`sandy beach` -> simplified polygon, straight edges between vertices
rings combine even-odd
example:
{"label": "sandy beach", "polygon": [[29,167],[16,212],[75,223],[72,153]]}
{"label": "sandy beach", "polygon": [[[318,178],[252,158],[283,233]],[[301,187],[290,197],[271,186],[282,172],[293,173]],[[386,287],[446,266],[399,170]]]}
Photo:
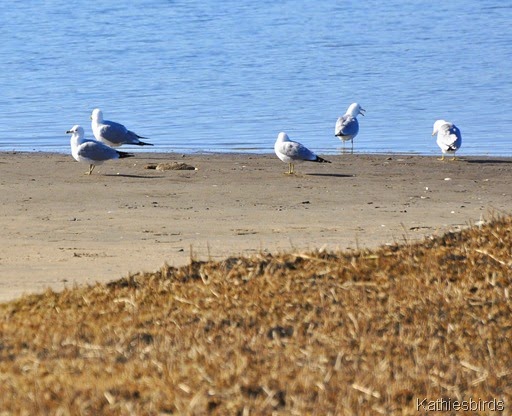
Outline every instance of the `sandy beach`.
{"label": "sandy beach", "polygon": [[[302,164],[296,166],[297,175],[284,175],[288,167],[273,155],[219,154],[211,155],[195,155],[139,153],[133,158],[120,160],[97,167],[91,177],[83,174],[89,167],[75,162],[69,155],[42,153],[0,153],[1,189],[1,206],[0,302],[28,293],[39,292],[49,287],[55,290],[82,284],[115,280],[131,272],[156,270],[165,263],[176,266],[188,263],[192,255],[197,260],[220,259],[233,255],[247,255],[262,251],[312,250],[321,248],[346,250],[414,240],[464,227],[495,214],[510,213],[512,186],[509,177],[512,167],[512,158],[465,157],[457,161],[438,161],[435,157],[391,155],[339,155],[327,157],[333,164]],[[149,164],[184,162],[198,170],[165,170],[146,169]]]}

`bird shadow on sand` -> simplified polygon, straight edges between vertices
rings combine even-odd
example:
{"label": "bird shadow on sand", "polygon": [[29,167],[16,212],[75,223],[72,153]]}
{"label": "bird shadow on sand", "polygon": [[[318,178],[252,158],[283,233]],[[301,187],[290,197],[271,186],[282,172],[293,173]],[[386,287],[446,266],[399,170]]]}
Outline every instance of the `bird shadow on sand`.
{"label": "bird shadow on sand", "polygon": [[306,176],[310,176],[329,177],[348,178],[354,177],[356,176],[352,174],[348,174],[328,173],[305,173]]}
{"label": "bird shadow on sand", "polygon": [[465,159],[464,161],[467,163],[484,164],[512,164],[512,159]]}
{"label": "bird shadow on sand", "polygon": [[131,178],[140,179],[155,179],[164,178],[164,176],[143,175],[125,174],[105,174],[102,176],[115,177]]}

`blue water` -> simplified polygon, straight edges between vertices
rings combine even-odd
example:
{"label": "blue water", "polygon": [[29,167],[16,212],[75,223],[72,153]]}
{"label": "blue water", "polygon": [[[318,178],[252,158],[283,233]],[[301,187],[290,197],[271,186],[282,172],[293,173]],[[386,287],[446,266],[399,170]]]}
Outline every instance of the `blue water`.
{"label": "blue water", "polygon": [[332,0],[257,1],[235,0],[170,1],[142,0],[123,7],[118,1],[33,0],[10,3],[0,11],[0,36],[0,150],[68,152],[69,137],[63,133],[76,123],[84,126],[87,137],[92,137],[89,115],[94,107],[101,107],[106,118],[123,123],[155,144],[151,151],[204,152],[272,152],[277,132],[284,131],[320,154],[340,152],[341,144],[333,135],[335,120],[355,100],[367,110],[366,117],[360,117],[361,131],[354,144],[357,152],[390,152],[435,154],[439,151],[431,134],[433,122],[440,117],[455,122],[464,134],[461,155],[512,155],[512,2],[500,0],[401,1],[397,0],[336,1]]}

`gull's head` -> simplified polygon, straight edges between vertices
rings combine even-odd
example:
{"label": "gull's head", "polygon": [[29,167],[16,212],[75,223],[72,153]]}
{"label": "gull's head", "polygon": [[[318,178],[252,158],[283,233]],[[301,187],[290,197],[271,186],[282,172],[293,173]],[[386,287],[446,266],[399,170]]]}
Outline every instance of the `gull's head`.
{"label": "gull's head", "polygon": [[80,138],[82,138],[84,135],[84,129],[79,125],[75,125],[69,130],[65,132],[68,134],[76,135]]}
{"label": "gull's head", "polygon": [[102,111],[98,108],[97,108],[93,110],[91,116],[91,120],[98,122],[102,122],[103,120],[103,115]]}
{"label": "gull's head", "polygon": [[435,136],[438,132],[441,126],[447,123],[447,121],[443,120],[437,120],[434,122],[432,136]]}
{"label": "gull's head", "polygon": [[360,114],[364,116],[364,112],[367,110],[365,110],[357,103],[352,103],[349,107],[346,114],[355,117]]}
{"label": "gull's head", "polygon": [[278,134],[277,141],[278,141],[282,142],[289,141],[289,137],[285,132],[281,132]]}

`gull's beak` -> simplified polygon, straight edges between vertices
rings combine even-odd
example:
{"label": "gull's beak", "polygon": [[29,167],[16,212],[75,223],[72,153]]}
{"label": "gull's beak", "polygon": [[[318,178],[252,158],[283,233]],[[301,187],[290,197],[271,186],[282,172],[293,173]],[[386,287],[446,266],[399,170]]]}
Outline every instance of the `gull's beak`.
{"label": "gull's beak", "polygon": [[434,131],[431,136],[435,136],[436,133]]}
{"label": "gull's beak", "polygon": [[366,110],[362,108],[360,108],[360,114],[363,116],[365,116],[364,112],[366,112]]}
{"label": "gull's beak", "polygon": [[72,130],[68,130],[67,132],[66,130],[66,134],[71,134],[74,132]]}

